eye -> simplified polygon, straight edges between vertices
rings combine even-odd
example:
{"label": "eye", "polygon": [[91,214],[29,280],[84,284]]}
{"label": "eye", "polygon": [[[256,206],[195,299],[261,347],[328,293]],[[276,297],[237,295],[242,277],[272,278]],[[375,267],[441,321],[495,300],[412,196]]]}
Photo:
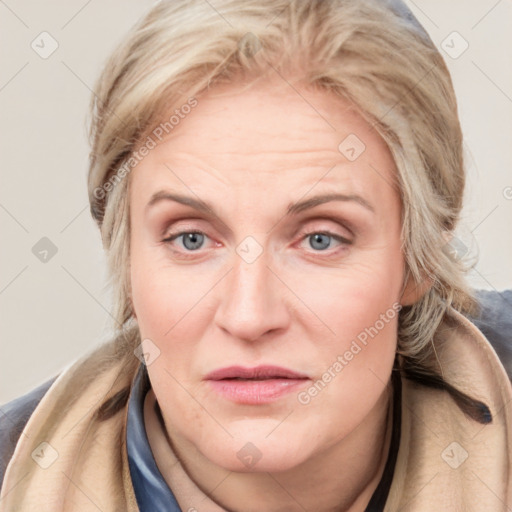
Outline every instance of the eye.
{"label": "eye", "polygon": [[183,247],[188,251],[186,252],[192,252],[200,249],[207,235],[200,231],[183,231],[171,235],[164,239],[163,242],[171,244],[170,243],[177,239],[181,239],[183,243]]}
{"label": "eye", "polygon": [[307,233],[303,233],[302,239],[309,239],[309,246],[318,251],[324,251],[330,248],[333,239],[334,240],[343,246],[349,245],[353,242],[348,239],[334,233],[327,231],[312,231]]}

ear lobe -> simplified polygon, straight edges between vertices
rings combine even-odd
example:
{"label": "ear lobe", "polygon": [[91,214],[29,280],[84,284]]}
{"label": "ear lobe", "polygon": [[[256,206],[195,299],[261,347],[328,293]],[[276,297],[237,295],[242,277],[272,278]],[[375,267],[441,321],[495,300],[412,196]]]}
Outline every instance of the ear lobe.
{"label": "ear lobe", "polygon": [[420,300],[433,286],[433,281],[431,277],[426,276],[419,282],[415,281],[412,275],[408,272],[407,280],[400,299],[400,304],[403,306],[410,306],[414,304]]}

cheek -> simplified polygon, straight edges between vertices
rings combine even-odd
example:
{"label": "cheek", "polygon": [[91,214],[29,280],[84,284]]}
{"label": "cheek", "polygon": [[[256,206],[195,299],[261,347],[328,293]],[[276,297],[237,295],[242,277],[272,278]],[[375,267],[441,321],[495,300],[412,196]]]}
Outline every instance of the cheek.
{"label": "cheek", "polygon": [[131,281],[132,299],[142,337],[162,339],[174,334],[179,324],[207,292],[207,283],[196,274],[194,275],[190,270],[186,271],[171,268],[166,260],[164,252],[159,249],[151,248],[140,248],[135,245],[131,255]]}
{"label": "cheek", "polygon": [[312,267],[305,276],[293,271],[282,269],[284,280],[290,284],[294,292],[307,306],[302,317],[305,324],[313,325],[333,340],[335,345],[352,339],[379,320],[381,315],[389,312],[389,316],[394,318],[402,287],[403,278],[402,257],[398,244],[394,251],[377,247],[369,251],[357,253],[335,268]]}
{"label": "cheek", "polygon": [[[191,389],[195,389],[197,376],[193,370],[195,362],[204,358],[204,354],[200,351],[202,340],[213,321],[214,309],[208,306],[212,289],[218,277],[214,279],[213,272],[198,272],[193,265],[176,267],[170,265],[164,251],[135,247],[131,257],[132,298],[142,341],[148,339],[159,349],[159,357],[147,368],[155,388],[164,396],[172,396],[178,401],[181,387],[170,377],[174,376],[182,384]],[[186,394],[182,398],[189,407],[190,396]]]}
{"label": "cheek", "polygon": [[132,244],[131,261],[131,289],[133,305],[142,337],[148,338],[160,337],[170,326],[173,319],[168,316],[173,311],[172,296],[172,289],[148,251],[141,250],[136,241]]}
{"label": "cheek", "polygon": [[316,377],[308,388],[298,394],[297,399],[314,423],[311,427],[321,429],[324,420],[327,415],[332,426],[326,434],[333,442],[354,430],[377,403],[385,389],[391,373],[396,352],[397,329],[400,306],[386,286],[375,289],[368,289],[358,280],[359,286],[353,289],[345,287],[344,291],[330,296],[337,299],[324,306],[322,320],[328,324],[336,334],[322,339],[317,336],[316,355],[321,363],[316,366]]}
{"label": "cheek", "polygon": [[303,298],[309,310],[303,318],[303,327],[309,331],[309,338],[316,340],[315,347],[322,364],[315,367],[317,379],[321,382],[310,391],[313,396],[304,396],[306,403],[310,397],[316,402],[315,406],[327,406],[333,402],[346,404],[337,412],[342,415],[352,408],[356,410],[368,409],[383,391],[384,383],[388,381],[395,355],[399,312],[401,308],[399,301],[403,275],[401,250],[398,242],[393,249],[383,246],[358,255],[357,262],[327,272],[323,269],[317,273],[311,273],[307,279],[294,279],[292,287],[299,297]]}

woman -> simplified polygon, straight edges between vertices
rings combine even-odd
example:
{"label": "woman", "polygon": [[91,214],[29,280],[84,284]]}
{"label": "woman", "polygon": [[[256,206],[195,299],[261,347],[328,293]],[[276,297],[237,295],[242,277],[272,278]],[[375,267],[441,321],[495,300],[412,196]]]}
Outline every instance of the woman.
{"label": "woman", "polygon": [[461,133],[452,85],[445,63],[422,28],[402,3],[376,1],[224,1],[215,6],[199,1],[159,2],[127,37],[106,65],[93,97],[89,183],[91,211],[101,230],[115,292],[116,339],[74,363],[53,381],[31,415],[7,467],[1,493],[0,510],[89,510],[288,511],[505,510],[512,505],[510,427],[512,420],[512,389],[504,368],[488,340],[466,316],[477,315],[477,304],[463,278],[463,267],[452,238],[462,204],[464,181]]}

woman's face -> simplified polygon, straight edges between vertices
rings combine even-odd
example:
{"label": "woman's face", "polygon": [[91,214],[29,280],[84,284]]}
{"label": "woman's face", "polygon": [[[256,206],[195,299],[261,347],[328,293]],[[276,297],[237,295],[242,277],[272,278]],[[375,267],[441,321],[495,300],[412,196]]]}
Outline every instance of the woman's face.
{"label": "woman's face", "polygon": [[234,471],[274,471],[292,468],[345,440],[379,405],[389,380],[396,348],[397,320],[403,276],[399,195],[391,185],[395,169],[390,153],[380,136],[340,98],[308,88],[291,87],[283,81],[266,83],[244,91],[232,85],[213,88],[196,105],[131,172],[131,280],[133,305],[146,352],[151,353],[147,370],[170,437],[189,444],[212,463]]}

